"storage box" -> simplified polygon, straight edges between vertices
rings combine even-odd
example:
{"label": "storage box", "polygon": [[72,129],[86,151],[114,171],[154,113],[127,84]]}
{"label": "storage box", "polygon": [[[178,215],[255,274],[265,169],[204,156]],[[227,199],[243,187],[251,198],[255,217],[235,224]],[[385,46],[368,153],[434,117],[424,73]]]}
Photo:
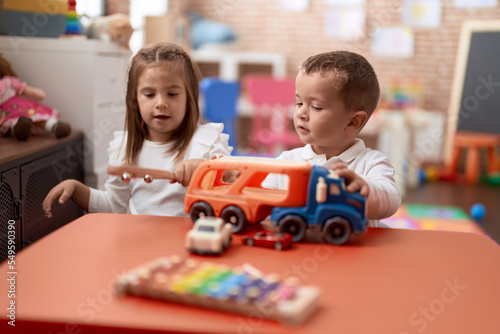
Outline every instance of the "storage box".
{"label": "storage box", "polygon": [[188,50],[190,49],[190,40],[189,36],[190,30],[190,21],[186,16],[180,15],[167,14],[163,16],[145,16],[144,33],[144,45],[161,42],[169,42],[174,43]]}
{"label": "storage box", "polygon": [[4,0],[3,8],[0,13],[0,34],[5,35],[11,35],[29,37],[58,37],[65,33],[68,4],[68,0]]}

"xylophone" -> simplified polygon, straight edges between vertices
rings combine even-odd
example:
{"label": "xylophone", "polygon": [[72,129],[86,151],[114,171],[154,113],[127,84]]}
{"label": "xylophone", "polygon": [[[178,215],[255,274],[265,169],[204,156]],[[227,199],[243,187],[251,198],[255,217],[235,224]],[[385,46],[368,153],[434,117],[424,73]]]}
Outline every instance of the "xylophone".
{"label": "xylophone", "polygon": [[257,315],[263,318],[275,320],[291,326],[301,325],[310,318],[317,308],[320,290],[317,286],[300,286],[298,278],[291,277],[281,280],[277,274],[264,275],[258,270],[248,264],[237,267],[233,267],[205,261],[198,261],[194,259],[182,259],[176,255],[168,257],[161,258],[131,271],[118,279],[115,283],[116,291],[122,295],[130,294],[226,311],[250,315]]}

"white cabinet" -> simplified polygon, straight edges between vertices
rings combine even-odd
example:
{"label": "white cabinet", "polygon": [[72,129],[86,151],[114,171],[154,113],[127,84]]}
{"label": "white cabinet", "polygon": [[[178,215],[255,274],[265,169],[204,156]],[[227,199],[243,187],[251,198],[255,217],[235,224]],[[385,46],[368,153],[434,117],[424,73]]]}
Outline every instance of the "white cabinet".
{"label": "white cabinet", "polygon": [[199,65],[203,65],[205,63],[218,65],[218,76],[225,80],[240,80],[241,74],[238,67],[245,64],[252,65],[271,65],[271,75],[278,77],[286,77],[286,59],[284,55],[275,53],[247,52],[232,52],[221,50],[215,50],[205,49],[203,50],[197,50],[192,52],[192,57]]}
{"label": "white cabinet", "polygon": [[0,36],[0,51],[6,59],[10,61],[21,80],[44,90],[47,96],[43,103],[59,110],[61,115],[60,119],[69,122],[75,130],[82,130],[85,135],[85,183],[91,187],[101,188],[107,177],[107,148],[114,131],[123,129],[125,116],[126,72],[131,55],[130,51],[121,48],[113,43],[94,40],[81,40],[46,38],[30,38],[14,36]]}

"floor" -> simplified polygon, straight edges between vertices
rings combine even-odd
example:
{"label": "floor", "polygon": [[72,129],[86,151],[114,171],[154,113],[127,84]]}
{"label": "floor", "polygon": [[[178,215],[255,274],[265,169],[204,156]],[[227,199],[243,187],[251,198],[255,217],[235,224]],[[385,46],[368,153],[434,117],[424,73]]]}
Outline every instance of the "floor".
{"label": "floor", "polygon": [[422,204],[446,205],[457,206],[469,214],[471,206],[477,203],[483,204],[486,209],[486,214],[481,224],[483,229],[495,240],[500,244],[500,186],[493,186],[485,184],[471,185],[458,185],[453,183],[443,182],[435,182],[433,183],[425,183],[418,188],[413,190],[408,190],[403,199],[403,203]]}

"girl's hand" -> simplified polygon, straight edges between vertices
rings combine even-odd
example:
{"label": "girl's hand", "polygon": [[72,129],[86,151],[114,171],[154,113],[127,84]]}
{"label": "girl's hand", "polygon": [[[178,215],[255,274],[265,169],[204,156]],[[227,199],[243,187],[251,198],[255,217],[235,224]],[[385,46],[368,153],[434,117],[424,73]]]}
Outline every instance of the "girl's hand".
{"label": "girl's hand", "polygon": [[76,183],[72,180],[65,180],[60,183],[51,190],[43,201],[42,206],[43,209],[47,218],[52,218],[51,207],[53,202],[57,200],[60,204],[64,204],[72,196],[75,191],[76,187]]}
{"label": "girl's hand", "polygon": [[346,184],[346,190],[351,193],[359,191],[362,196],[368,197],[369,193],[369,186],[367,182],[360,176],[353,171],[349,169],[345,163],[341,162],[338,162],[333,164],[330,168],[340,177],[344,177]]}
{"label": "girl's hand", "polygon": [[194,172],[200,163],[206,160],[202,159],[191,159],[183,161],[177,165],[175,172],[175,180],[171,180],[168,182],[173,183],[178,182],[184,186],[188,186]]}

